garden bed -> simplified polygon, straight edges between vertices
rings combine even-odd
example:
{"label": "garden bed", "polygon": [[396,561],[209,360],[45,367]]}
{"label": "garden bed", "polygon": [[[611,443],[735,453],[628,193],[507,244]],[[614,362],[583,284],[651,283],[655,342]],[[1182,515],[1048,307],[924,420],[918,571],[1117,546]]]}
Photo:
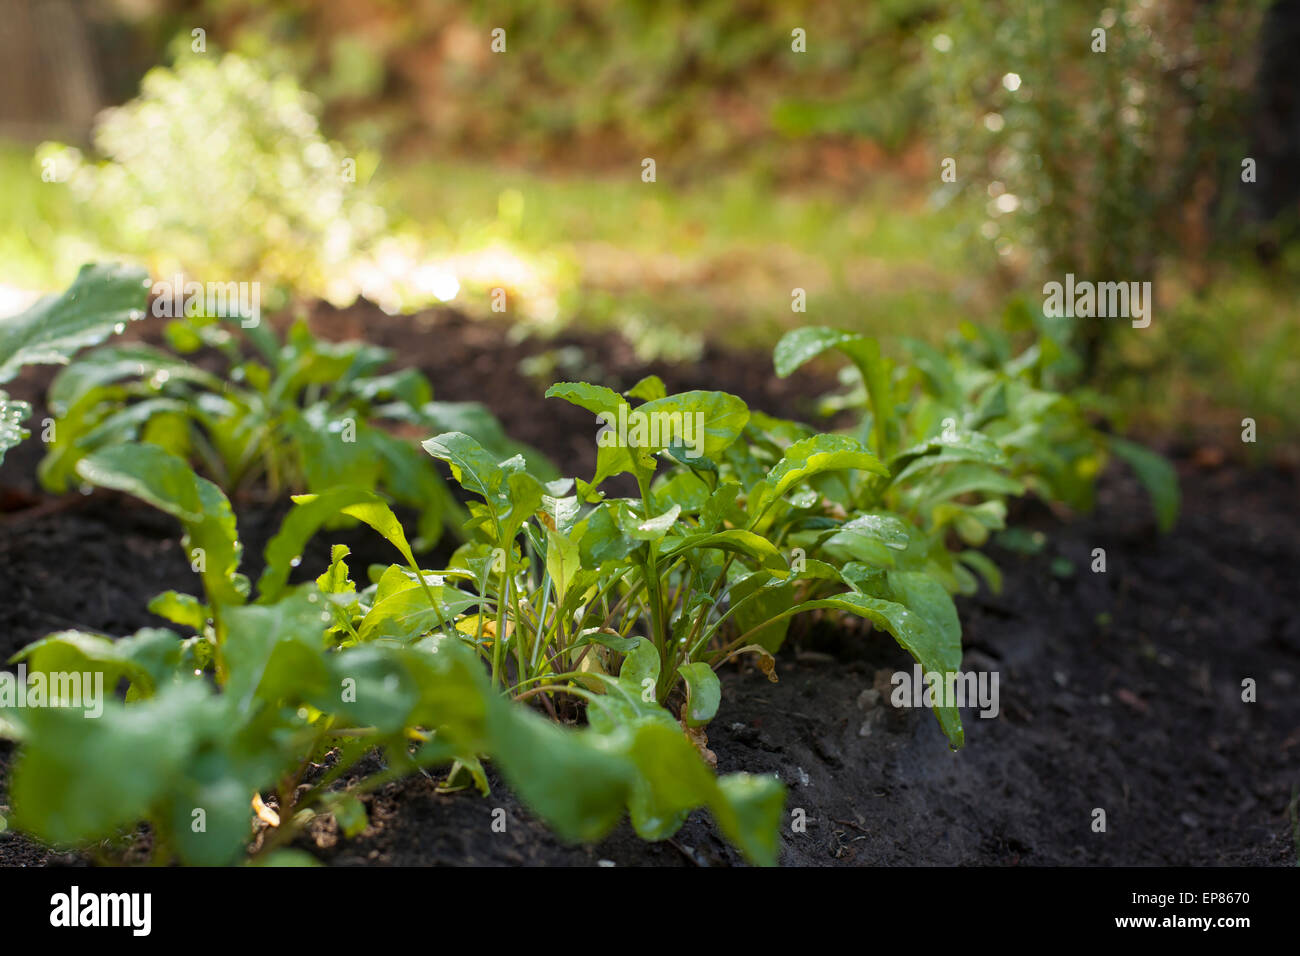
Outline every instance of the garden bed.
{"label": "garden bed", "polygon": [[[953,755],[931,714],[889,706],[889,675],[912,664],[891,637],[852,623],[803,622],[778,656],[779,684],[770,684],[758,670],[724,668],[722,707],[708,734],[720,771],[777,772],[790,789],[786,811],[805,810],[806,832],[783,831],[783,864],[1294,864],[1297,850],[1288,816],[1300,743],[1300,697],[1295,686],[1300,635],[1293,580],[1300,555],[1294,529],[1295,473],[1206,466],[1180,458],[1184,516],[1173,535],[1157,538],[1149,504],[1128,474],[1113,470],[1102,479],[1096,513],[1064,522],[1034,501],[1017,503],[1014,523],[1047,536],[1037,555],[991,549],[1007,578],[1003,595],[959,599],[967,668],[1000,673],[1001,714],[990,721],[966,712],[967,747]],[[364,336],[429,374],[440,400],[484,400],[512,436],[543,449],[569,473],[589,474],[594,464],[593,429],[582,409],[537,399],[540,388],[519,370],[519,360],[547,349],[586,368],[546,369],[553,379],[570,374],[625,387],[652,370],[673,389],[725,389],[772,413],[806,418],[829,381],[805,374],[776,380],[767,356],[708,351],[694,366],[648,368],[616,337],[568,336],[556,342],[505,344],[506,329],[444,312],[397,320],[363,307],[316,315],[315,327],[332,338]],[[11,453],[0,482],[8,512],[0,525],[0,578],[18,588],[0,608],[0,656],[52,631],[72,626],[117,635],[158,622],[143,607],[158,591],[194,585],[172,519],[121,495],[42,499],[31,482],[41,443],[32,441]],[[625,825],[596,847],[567,847],[547,832],[495,778],[492,796],[437,793],[434,776],[417,775],[366,797],[371,825],[360,837],[344,840],[326,816],[298,844],[334,864],[730,864],[740,859],[700,812],[670,842],[645,844]],[[395,557],[373,533],[360,530],[317,537],[303,558],[303,571],[327,565],[331,542],[347,542],[361,567]],[[238,518],[252,572],[287,506],[244,501]],[[0,866],[77,861],[7,832],[0,835]],[[39,401],[48,370],[16,382],[18,396]],[[1107,574],[1088,570],[1094,547],[1107,551]],[[1258,703],[1241,703],[1241,680],[1258,683]],[[1106,809],[1107,832],[1092,832],[1093,809]],[[492,811],[506,809],[506,833],[492,831]],[[1,746],[0,768],[13,751]]]}

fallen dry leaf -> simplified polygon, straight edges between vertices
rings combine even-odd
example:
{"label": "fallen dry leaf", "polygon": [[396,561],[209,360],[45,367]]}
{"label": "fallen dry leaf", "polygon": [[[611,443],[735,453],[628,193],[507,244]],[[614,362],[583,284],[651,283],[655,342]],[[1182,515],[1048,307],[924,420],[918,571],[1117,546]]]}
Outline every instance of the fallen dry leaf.
{"label": "fallen dry leaf", "polygon": [[251,803],[257,817],[265,823],[272,827],[278,827],[280,824],[280,817],[275,811],[265,805],[259,793],[254,793]]}

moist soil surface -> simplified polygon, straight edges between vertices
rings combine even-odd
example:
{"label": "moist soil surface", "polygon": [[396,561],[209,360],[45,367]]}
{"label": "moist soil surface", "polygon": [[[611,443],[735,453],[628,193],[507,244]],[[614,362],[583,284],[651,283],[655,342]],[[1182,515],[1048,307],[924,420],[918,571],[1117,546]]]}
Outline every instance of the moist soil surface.
{"label": "moist soil surface", "polygon": [[[1167,447],[1180,472],[1184,511],[1173,534],[1158,536],[1149,504],[1131,475],[1114,466],[1103,476],[1092,515],[1059,515],[1032,499],[1013,503],[1010,524],[1029,530],[1039,549],[989,547],[1006,578],[1003,592],[959,599],[966,669],[998,674],[998,715],[963,710],[967,745],[953,754],[929,710],[892,707],[890,674],[911,670],[911,659],[888,637],[856,622],[798,621],[778,658],[778,684],[746,666],[723,669],[723,705],[707,732],[721,772],[778,773],[789,791],[780,862],[789,865],[951,864],[1000,865],[1296,865],[1300,834],[1289,809],[1300,781],[1300,611],[1295,581],[1300,559],[1296,511],[1300,481],[1292,469],[1218,464],[1220,458]],[[550,342],[509,340],[508,328],[443,311],[396,319],[361,306],[313,315],[315,329],[333,338],[366,337],[428,373],[440,401],[484,401],[512,436],[544,450],[567,474],[593,471],[595,425],[581,409],[539,398],[546,381],[582,378],[623,389],[653,371],[674,391],[695,387],[731,391],[765,412],[806,419],[833,379],[813,373],[777,380],[768,356],[709,349],[692,365],[647,365],[618,337],[568,334]],[[48,632],[73,627],[117,635],[165,623],[144,610],[153,594],[195,587],[174,520],[129,498],[107,493],[46,497],[32,481],[42,444],[35,438],[9,453],[0,475],[0,660]],[[319,820],[297,843],[329,864],[733,865],[742,862],[704,812],[695,813],[672,840],[645,844],[624,824],[596,846],[566,846],[549,833],[489,770],[493,793],[438,793],[438,776],[417,775],[365,797],[371,825],[359,838],[343,839],[330,819]],[[318,536],[302,557],[303,578],[327,566],[330,543],[348,543],[360,567],[397,558],[376,534],[359,529]],[[236,502],[248,573],[259,574],[261,551],[285,512],[284,503]],[[81,855],[44,848],[12,832],[0,832],[0,865],[79,864]],[[36,424],[51,371],[37,368],[11,384],[11,394],[34,402]],[[0,743],[0,815],[8,808],[4,782],[14,750]],[[1106,572],[1092,571],[1095,548],[1105,549]],[[506,832],[492,830],[495,809],[506,810]],[[158,330],[147,322],[130,334],[156,340]],[[1242,701],[1245,680],[1253,681],[1255,701]]]}

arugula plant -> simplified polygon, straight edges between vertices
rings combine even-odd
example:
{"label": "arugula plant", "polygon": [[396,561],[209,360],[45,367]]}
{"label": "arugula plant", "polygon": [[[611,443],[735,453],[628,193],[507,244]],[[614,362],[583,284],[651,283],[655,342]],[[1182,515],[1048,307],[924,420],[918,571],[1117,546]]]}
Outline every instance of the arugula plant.
{"label": "arugula plant", "polygon": [[974,593],[978,572],[992,588],[1000,588],[1000,573],[980,550],[992,533],[1005,529],[1006,499],[1032,491],[1044,499],[1086,510],[1092,506],[1095,482],[1110,454],[1129,462],[1151,496],[1160,530],[1169,531],[1177,517],[1179,494],[1175,471],[1165,459],[1137,444],[1101,431],[1091,420],[1103,414],[1106,405],[1089,392],[1063,393],[1058,384],[1078,362],[1060,341],[1043,333],[1025,350],[1014,352],[1009,335],[969,325],[946,353],[918,341],[905,342],[914,364],[900,367],[883,356],[875,340],[845,331],[819,327],[802,328],[783,336],[774,353],[776,372],[783,377],[828,349],[849,359],[848,391],[823,403],[829,412],[848,408],[861,416],[850,432],[887,457],[892,477],[886,483],[862,483],[837,502],[845,509],[862,512],[882,509],[905,524],[906,533],[923,541],[925,567],[955,593]]}
{"label": "arugula plant", "polygon": [[[965,322],[951,339],[945,359],[952,371],[951,381],[964,393],[969,404],[978,403],[986,423],[983,427],[1002,445],[1031,489],[1045,499],[1061,501],[1071,507],[1085,511],[1093,508],[1095,481],[1111,455],[1131,467],[1149,496],[1160,532],[1169,532],[1176,523],[1181,501],[1176,472],[1166,458],[1114,433],[1121,416],[1116,402],[1092,388],[1075,386],[1085,361],[1070,344],[1069,320],[1033,315],[1023,301],[1014,302],[1007,310],[1004,329]],[[1017,352],[1012,335],[1017,331],[1031,332],[1031,342]],[[925,348],[909,340],[904,344],[914,351]]]}
{"label": "arugula plant", "polygon": [[[47,395],[50,408],[57,416],[56,437],[38,471],[45,488],[60,493],[76,480],[77,463],[93,451],[126,441],[143,440],[188,459],[232,496],[263,482],[273,495],[284,491],[319,492],[342,485],[366,488],[419,511],[418,548],[436,543],[445,526],[458,527],[465,516],[428,458],[414,444],[389,429],[428,431],[451,427],[463,429],[505,455],[523,451],[533,468],[548,476],[554,473],[540,454],[510,441],[490,413],[478,403],[434,403],[431,385],[417,369],[383,372],[392,357],[390,351],[358,341],[334,343],[315,338],[304,321],[293,322],[282,342],[270,327],[203,318],[169,322],[166,332],[171,351],[141,344],[104,347],[84,356],[57,375]],[[221,374],[210,371],[207,358],[225,365]]]}
{"label": "arugula plant", "polygon": [[[980,549],[1005,525],[1007,498],[1030,491],[1085,507],[1108,450],[1134,461],[1154,495],[1162,528],[1172,522],[1178,499],[1172,469],[1153,453],[1103,434],[1088,421],[1089,401],[1057,392],[1053,380],[1069,357],[1046,338],[1018,356],[996,335],[984,342],[997,348],[945,355],[920,343],[909,344],[916,364],[897,368],[870,338],[831,329],[805,328],[785,336],[774,355],[781,376],[830,349],[851,360],[855,387],[838,404],[863,410],[853,434],[837,436],[751,410],[735,395],[702,391],[669,396],[653,376],[623,394],[587,383],[558,383],[546,393],[582,407],[605,423],[659,420],[680,425],[600,442],[592,481],[542,483],[524,474],[519,461],[499,460],[462,434],[444,434],[424,444],[429,452],[450,465],[454,479],[483,500],[470,505],[472,542],[459,549],[445,573],[468,597],[455,626],[488,664],[493,681],[520,697],[577,698],[591,704],[610,682],[635,673],[646,696],[677,713],[688,728],[702,727],[717,711],[721,691],[714,669],[740,653],[754,653],[769,674],[793,617],[809,610],[857,615],[888,632],[929,672],[947,677],[961,667],[960,625],[951,595],[975,591],[979,575],[1000,590],[1000,571]],[[954,749],[965,740],[957,709],[940,704],[935,715]],[[621,474],[632,477],[636,497],[607,497],[603,485]],[[688,419],[700,423],[690,443],[679,426]]]}
{"label": "arugula plant", "polygon": [[[60,295],[47,295],[19,315],[0,320],[0,384],[10,381],[18,375],[23,366],[34,364],[65,364],[78,349],[101,342],[113,333],[123,331],[127,322],[143,318],[149,285],[147,275],[139,269],[117,265],[87,265],[82,267],[72,285]],[[6,451],[30,436],[22,423],[32,414],[29,403],[12,399],[0,388],[0,464]]]}
{"label": "arugula plant", "polygon": [[[320,495],[301,495],[265,551],[266,565],[255,590],[238,570],[242,551],[229,501],[216,486],[159,446],[127,443],[100,449],[77,463],[78,476],[91,484],[130,493],[179,519],[187,553],[201,553],[202,596],[165,592],[149,608],[183,630],[147,628],[120,640],[72,630],[53,634],[15,655],[34,674],[99,673],[108,687],[127,683],[125,702],[111,701],[97,721],[65,707],[0,710],[0,733],[20,744],[10,788],[14,825],[49,843],[79,845],[125,837],[143,821],[151,827],[153,860],[225,865],[244,858],[256,817],[266,825],[255,841],[253,861],[272,862],[316,814],[333,814],[346,836],[368,825],[360,795],[419,768],[439,765],[466,768],[485,790],[480,758],[491,758],[526,804],[567,840],[598,840],[628,811],[640,835],[653,840],[671,835],[694,807],[707,806],[724,833],[755,863],[774,864],[785,791],[774,778],[732,774],[716,778],[669,716],[640,702],[630,674],[583,730],[565,729],[499,693],[461,640],[442,628],[464,603],[440,578],[419,568],[402,527],[382,498],[363,488],[336,487]],[[403,559],[359,592],[347,571],[347,548],[334,548],[332,564],[313,583],[288,584],[306,541],[339,514],[364,522],[393,544]],[[384,768],[364,777],[359,764],[377,748]]]}
{"label": "arugula plant", "polygon": [[[929,672],[952,673],[961,665],[960,632],[953,600],[936,578],[890,557],[901,533],[886,523],[868,526],[827,508],[823,491],[863,483],[882,488],[891,473],[878,457],[850,436],[815,434],[812,429],[752,412],[735,395],[701,390],[668,396],[660,380],[650,376],[624,395],[587,383],[560,383],[547,392],[611,421],[667,416],[701,423],[690,448],[664,430],[657,441],[601,444],[592,481],[540,482],[525,473],[519,460],[499,460],[462,433],[443,434],[424,444],[429,453],[448,463],[456,481],[483,500],[471,504],[468,530],[478,538],[457,551],[443,577],[456,583],[467,604],[455,627],[487,664],[494,683],[521,697],[561,695],[585,700],[589,720],[611,686],[639,684],[643,700],[672,709],[703,746],[701,728],[716,714],[722,694],[715,668],[738,655],[752,653],[775,680],[773,655],[785,638],[791,617],[809,610],[856,614],[889,633]],[[877,562],[820,560],[809,551],[837,534],[888,539]],[[954,748],[964,741],[959,714],[951,707],[936,712]],[[608,479],[630,474],[639,495],[609,498],[601,488]]]}

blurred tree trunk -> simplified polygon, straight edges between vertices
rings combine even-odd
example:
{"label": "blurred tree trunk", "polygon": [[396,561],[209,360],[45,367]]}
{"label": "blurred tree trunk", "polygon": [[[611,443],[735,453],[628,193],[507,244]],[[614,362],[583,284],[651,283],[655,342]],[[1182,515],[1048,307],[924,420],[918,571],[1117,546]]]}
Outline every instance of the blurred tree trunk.
{"label": "blurred tree trunk", "polygon": [[56,137],[79,141],[87,140],[94,115],[103,103],[87,19],[88,3],[83,0],[1,0],[0,5],[0,135],[29,140]]}
{"label": "blurred tree trunk", "polygon": [[1275,0],[1268,13],[1260,38],[1252,150],[1251,154],[1257,161],[1257,183],[1244,188],[1248,211],[1261,227],[1257,250],[1266,261],[1274,259],[1285,242],[1300,234],[1300,178],[1295,173],[1300,167],[1300,55],[1300,0]]}

